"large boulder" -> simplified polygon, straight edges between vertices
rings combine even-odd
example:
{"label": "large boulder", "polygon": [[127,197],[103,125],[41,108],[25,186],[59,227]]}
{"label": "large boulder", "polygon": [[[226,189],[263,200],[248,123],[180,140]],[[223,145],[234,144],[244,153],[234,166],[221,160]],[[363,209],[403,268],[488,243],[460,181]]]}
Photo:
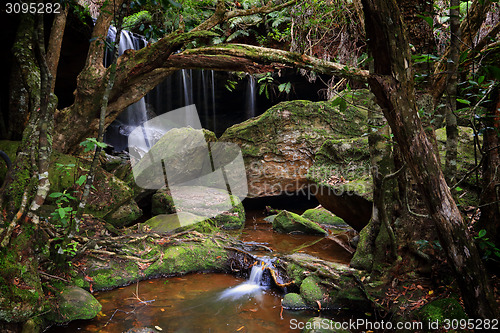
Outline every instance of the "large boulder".
{"label": "large boulder", "polygon": [[49,320],[59,323],[63,323],[81,319],[93,319],[101,310],[102,306],[89,292],[79,287],[73,286],[65,288],[57,295],[56,300],[53,304],[52,312],[47,316]]}
{"label": "large boulder", "polygon": [[326,235],[327,233],[320,225],[315,222],[309,220],[304,218],[297,214],[283,210],[275,217],[272,223],[273,225],[273,229],[279,232],[288,233],[295,232],[299,232],[307,234],[319,234]]}
{"label": "large boulder", "polygon": [[350,107],[342,111],[332,102],[314,102],[298,100],[279,103],[260,116],[228,128],[221,137],[220,141],[236,143],[241,147],[247,171],[247,177],[249,188],[249,197],[262,197],[279,195],[285,193],[294,193],[308,186],[309,181],[306,177],[308,170],[313,164],[315,155],[326,140],[357,137],[366,132],[366,114],[363,108]]}

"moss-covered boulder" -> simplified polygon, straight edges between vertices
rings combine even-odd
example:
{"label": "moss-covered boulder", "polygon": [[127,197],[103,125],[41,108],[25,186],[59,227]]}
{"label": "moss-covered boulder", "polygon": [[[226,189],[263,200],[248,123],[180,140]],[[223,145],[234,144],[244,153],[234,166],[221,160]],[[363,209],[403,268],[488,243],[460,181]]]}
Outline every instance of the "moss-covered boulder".
{"label": "moss-covered boulder", "polygon": [[324,142],[329,139],[353,138],[362,135],[366,130],[366,112],[361,108],[348,108],[342,112],[333,102],[315,102],[296,100],[281,103],[267,110],[264,114],[228,128],[221,137],[220,141],[236,143],[241,147],[246,167],[249,187],[249,197],[259,197],[279,195],[285,193],[293,193],[306,187],[310,183],[306,178],[307,171],[313,164],[314,156]]}
{"label": "moss-covered boulder", "polygon": [[319,284],[320,280],[317,276],[311,275],[303,280],[300,286],[300,294],[306,304],[310,306],[314,305],[318,306],[316,302],[324,303],[324,298],[326,294],[326,289]]}
{"label": "moss-covered boulder", "polygon": [[339,217],[322,207],[316,208],[306,210],[301,216],[314,222],[327,225],[341,227],[346,227],[347,225],[343,219]]}
{"label": "moss-covered boulder", "polygon": [[118,228],[128,226],[138,219],[138,218],[142,216],[142,211],[137,204],[132,198],[128,203],[121,205],[117,210],[106,216],[106,221],[113,225],[113,226]]}
{"label": "moss-covered boulder", "polygon": [[284,296],[282,303],[283,308],[291,310],[301,310],[309,308],[303,299],[299,294],[295,293],[289,293]]}
{"label": "moss-covered boulder", "polygon": [[307,321],[304,325],[304,330],[303,328],[302,333],[349,333],[350,331],[342,328],[342,323],[336,322],[326,318],[314,317]]}
{"label": "moss-covered boulder", "polygon": [[245,217],[245,212],[242,204],[238,197],[228,194],[226,190],[211,187],[195,186],[183,186],[170,190],[165,188],[158,190],[153,197],[152,208],[153,214],[171,214],[177,212],[188,212],[197,216],[204,217],[201,219],[206,219],[210,218],[216,225],[226,229],[236,229],[244,227]]}
{"label": "moss-covered boulder", "polygon": [[464,311],[463,307],[460,304],[455,298],[451,297],[452,298],[446,298],[435,300],[425,305],[417,311],[416,316],[422,321],[427,323],[434,322],[439,322],[439,328],[445,318],[450,320],[457,319],[457,320],[464,319],[468,319],[468,317]]}
{"label": "moss-covered boulder", "polygon": [[308,234],[319,234],[326,235],[327,233],[320,225],[315,222],[309,220],[300,216],[300,215],[290,212],[284,210],[279,213],[274,219],[272,223],[273,225],[273,229],[279,232],[286,233],[296,232],[300,232]]}
{"label": "moss-covered boulder", "polygon": [[90,293],[83,289],[75,286],[71,286],[64,289],[56,296],[56,300],[52,307],[52,311],[47,315],[47,319],[59,323],[63,323],[80,319],[93,319],[101,310],[101,305]]}

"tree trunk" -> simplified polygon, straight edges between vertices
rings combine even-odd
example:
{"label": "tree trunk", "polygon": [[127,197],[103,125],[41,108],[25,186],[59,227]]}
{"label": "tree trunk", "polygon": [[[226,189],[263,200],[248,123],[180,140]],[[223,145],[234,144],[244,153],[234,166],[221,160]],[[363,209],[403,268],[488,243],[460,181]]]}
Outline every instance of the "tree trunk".
{"label": "tree trunk", "polygon": [[496,318],[497,307],[479,254],[448,188],[434,151],[423,129],[416,107],[410,51],[400,12],[395,0],[363,0],[366,29],[369,47],[374,59],[374,74],[369,77],[369,84],[378,101],[398,143],[403,157],[419,187],[436,227],[442,246],[446,253],[448,261],[453,269],[463,297],[466,309],[471,318]]}

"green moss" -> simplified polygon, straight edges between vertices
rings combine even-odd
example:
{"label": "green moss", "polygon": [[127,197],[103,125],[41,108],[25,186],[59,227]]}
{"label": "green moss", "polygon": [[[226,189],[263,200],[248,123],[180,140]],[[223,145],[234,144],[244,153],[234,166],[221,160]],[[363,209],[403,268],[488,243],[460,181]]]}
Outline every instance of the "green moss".
{"label": "green moss", "polygon": [[320,224],[324,224],[336,226],[347,226],[343,219],[335,215],[329,211],[323,208],[315,208],[313,209],[309,209],[304,212],[301,216],[312,221]]}
{"label": "green moss", "polygon": [[282,305],[285,309],[294,310],[301,310],[306,309],[308,308],[306,304],[300,295],[295,293],[290,293],[286,294],[282,301]]}
{"label": "green moss", "polygon": [[281,211],[275,218],[272,223],[273,223],[273,229],[279,232],[289,233],[292,232],[299,232],[317,234],[326,234],[326,231],[320,227],[317,223],[311,221],[296,214],[286,211]]}
{"label": "green moss", "polygon": [[326,293],[326,289],[319,285],[320,279],[315,276],[310,275],[303,280],[300,286],[300,294],[307,305],[312,306],[316,304],[317,307],[316,301],[319,301],[323,303],[324,297]]}
{"label": "green moss", "polygon": [[57,296],[55,305],[53,304],[52,312],[47,315],[47,319],[58,323],[62,323],[80,319],[93,319],[101,310],[102,306],[91,294],[81,288],[72,286],[63,289]]}
{"label": "green moss", "polygon": [[417,311],[417,317],[425,322],[433,322],[438,321],[442,323],[444,319],[459,319],[468,319],[468,318],[462,307],[455,298],[446,298],[442,299],[435,300],[427,304]]}

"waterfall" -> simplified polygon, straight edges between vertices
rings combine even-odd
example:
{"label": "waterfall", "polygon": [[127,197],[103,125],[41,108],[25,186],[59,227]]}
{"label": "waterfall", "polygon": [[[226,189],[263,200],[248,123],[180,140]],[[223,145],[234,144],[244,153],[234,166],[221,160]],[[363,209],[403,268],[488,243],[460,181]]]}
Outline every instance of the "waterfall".
{"label": "waterfall", "polygon": [[251,269],[250,275],[248,280],[235,287],[226,289],[225,291],[221,293],[219,299],[237,299],[244,296],[252,296],[259,295],[262,290],[263,278],[264,270],[271,265],[269,258],[260,258],[264,260],[262,261],[256,262]]}
{"label": "waterfall", "polygon": [[[105,136],[105,142],[113,146],[116,151],[123,151],[127,146],[127,138],[134,128],[148,120],[145,98],[143,98],[131,105],[119,115],[116,119],[107,129]],[[130,32],[125,30],[122,30],[118,49],[119,55],[123,54],[126,50],[131,49],[137,50],[147,45],[147,43],[145,39]],[[117,31],[115,27],[111,26],[109,30],[108,35],[108,40],[113,41],[115,40]],[[105,67],[110,65],[111,52],[107,52],[105,59]]]}
{"label": "waterfall", "polygon": [[216,132],[216,113],[215,94],[215,75],[213,70],[211,70],[211,81],[212,109],[212,118],[213,122],[212,131],[215,132]]}
{"label": "waterfall", "polygon": [[248,75],[248,80],[246,92],[246,115],[248,119],[251,118],[255,117],[256,113],[256,83],[255,79],[252,75]]}

